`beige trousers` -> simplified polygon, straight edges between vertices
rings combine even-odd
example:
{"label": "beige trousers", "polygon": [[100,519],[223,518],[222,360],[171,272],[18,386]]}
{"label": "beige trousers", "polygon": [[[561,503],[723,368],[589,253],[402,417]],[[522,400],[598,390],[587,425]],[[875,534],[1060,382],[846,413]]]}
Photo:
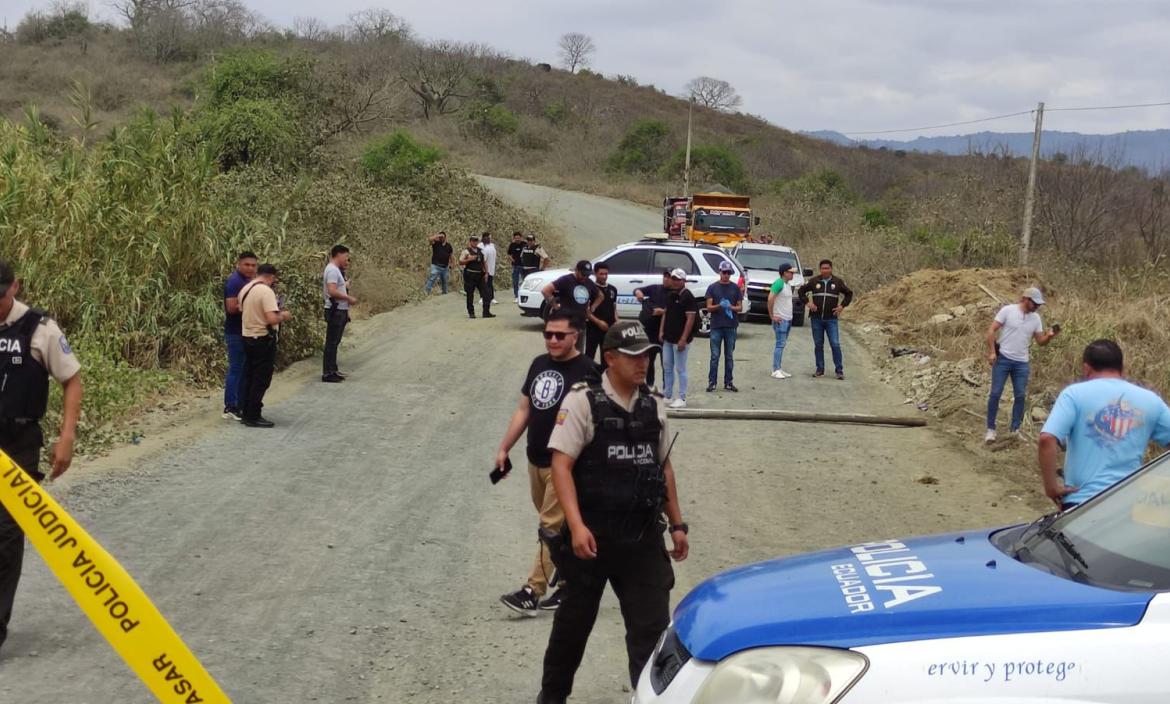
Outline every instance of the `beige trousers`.
{"label": "beige trousers", "polygon": [[[551,467],[538,467],[530,463],[529,468],[530,486],[533,503],[539,515],[539,526],[547,531],[560,532],[564,520],[564,514],[557,498],[551,476]],[[527,584],[538,597],[544,596],[555,571],[547,546],[541,541],[531,574]]]}

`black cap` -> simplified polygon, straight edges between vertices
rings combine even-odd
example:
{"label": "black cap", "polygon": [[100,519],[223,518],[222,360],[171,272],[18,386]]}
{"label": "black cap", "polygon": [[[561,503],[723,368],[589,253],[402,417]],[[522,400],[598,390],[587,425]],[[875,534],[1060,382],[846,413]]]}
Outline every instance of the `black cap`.
{"label": "black cap", "polygon": [[257,271],[257,275],[267,275],[276,276],[278,275],[278,271],[275,265],[269,263],[259,264]]}
{"label": "black cap", "polygon": [[574,267],[576,271],[585,275],[588,275],[592,273],[593,269],[591,262],[587,260],[579,260]]}
{"label": "black cap", "polygon": [[6,287],[15,281],[15,275],[13,269],[6,260],[0,259],[0,287]]}
{"label": "black cap", "polygon": [[778,271],[781,275],[786,272],[793,269],[792,263],[785,262],[779,265]]}
{"label": "black cap", "polygon": [[620,321],[610,327],[605,336],[602,343],[602,351],[616,350],[624,354],[635,356],[643,354],[653,349],[658,349],[660,345],[652,344],[642,324],[636,321]]}

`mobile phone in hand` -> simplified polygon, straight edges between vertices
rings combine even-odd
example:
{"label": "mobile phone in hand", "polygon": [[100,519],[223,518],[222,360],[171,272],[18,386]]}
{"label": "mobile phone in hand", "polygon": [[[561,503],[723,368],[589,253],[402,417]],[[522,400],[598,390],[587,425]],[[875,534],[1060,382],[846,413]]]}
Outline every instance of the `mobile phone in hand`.
{"label": "mobile phone in hand", "polygon": [[1061,331],[1061,325],[1059,324],[1053,324],[1052,327],[1052,331],[1056,333],[1060,333]]}
{"label": "mobile phone in hand", "polygon": [[493,469],[489,475],[492,485],[496,484],[506,476],[512,469],[512,465],[510,458],[506,458],[503,468],[497,467]]}

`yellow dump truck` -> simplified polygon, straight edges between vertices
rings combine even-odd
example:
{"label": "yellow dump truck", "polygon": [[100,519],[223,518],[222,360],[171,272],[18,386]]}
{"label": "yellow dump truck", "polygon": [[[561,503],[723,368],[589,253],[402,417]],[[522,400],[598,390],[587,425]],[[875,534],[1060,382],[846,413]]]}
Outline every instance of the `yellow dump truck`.
{"label": "yellow dump truck", "polygon": [[691,196],[686,222],[687,239],[698,242],[730,246],[749,240],[752,224],[759,224],[759,218],[752,218],[749,197],[719,193],[702,193]]}

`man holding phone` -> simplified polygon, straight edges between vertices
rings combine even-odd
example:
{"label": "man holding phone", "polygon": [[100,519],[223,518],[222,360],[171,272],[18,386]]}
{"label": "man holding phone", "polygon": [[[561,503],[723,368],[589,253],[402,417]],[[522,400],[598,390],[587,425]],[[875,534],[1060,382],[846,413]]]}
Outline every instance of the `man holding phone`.
{"label": "man holding phone", "polygon": [[[578,351],[577,339],[580,334],[574,315],[566,309],[552,311],[545,323],[543,334],[547,353],[536,357],[531,364],[521,391],[521,396],[498,450],[495,463],[497,473],[506,471],[509,451],[527,429],[527,453],[532,501],[539,515],[540,529],[550,533],[560,533],[564,517],[551,481],[551,452],[548,448],[548,442],[557,421],[561,402],[568,390],[579,381],[599,378],[596,364]],[[501,602],[511,610],[529,617],[536,616],[539,610],[555,610],[560,604],[560,589],[541,602],[548,589],[554,570],[547,546],[542,541],[527,583],[517,591],[500,597]]]}

